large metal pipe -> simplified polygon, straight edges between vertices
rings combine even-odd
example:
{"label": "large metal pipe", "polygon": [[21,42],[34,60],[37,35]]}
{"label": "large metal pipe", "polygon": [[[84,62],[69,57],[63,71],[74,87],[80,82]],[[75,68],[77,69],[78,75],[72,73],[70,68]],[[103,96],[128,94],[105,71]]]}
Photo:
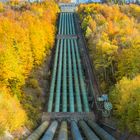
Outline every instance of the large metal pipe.
{"label": "large metal pipe", "polygon": [[[67,35],[69,35],[69,24],[68,25],[67,28]],[[67,24],[68,22],[69,23],[68,20],[69,13],[67,13]]]}
{"label": "large metal pipe", "polygon": [[53,105],[54,93],[55,92],[54,89],[55,91],[56,78],[57,67],[58,55],[59,49],[60,41],[58,38],[56,49],[54,63],[52,77],[50,90],[50,94],[48,104],[48,112],[52,112]]}
{"label": "large metal pipe", "polygon": [[73,140],[83,140],[82,136],[81,135],[78,127],[76,122],[75,121],[71,121],[71,128],[72,136]]}
{"label": "large metal pipe", "polygon": [[68,23],[70,27],[70,34],[72,34],[72,30],[71,17],[71,13],[69,13],[69,23]]}
{"label": "large metal pipe", "polygon": [[71,34],[73,34],[73,30],[72,21],[72,13],[70,13],[70,20],[71,30]]}
{"label": "large metal pipe", "polygon": [[79,125],[82,130],[82,131],[86,137],[87,139],[88,140],[99,140],[99,139],[96,135],[88,126],[84,121],[79,121]]}
{"label": "large metal pipe", "polygon": [[42,135],[47,128],[49,124],[49,123],[50,122],[47,121],[43,122],[31,135],[25,140],[38,140]]}
{"label": "large metal pipe", "polygon": [[57,121],[53,121],[48,129],[45,133],[42,139],[40,140],[52,140],[53,138],[58,125],[58,122]]}
{"label": "large metal pipe", "polygon": [[75,32],[74,19],[74,13],[72,13],[72,22],[73,34],[77,34]]}
{"label": "large metal pipe", "polygon": [[82,71],[81,61],[79,52],[78,48],[77,41],[78,40],[74,39],[76,53],[77,59],[77,61],[79,73],[80,84],[82,93],[82,97],[83,101],[84,109],[85,112],[89,112],[89,108],[87,96],[86,86],[84,81],[84,77]]}
{"label": "large metal pipe", "polygon": [[66,39],[64,41],[64,46],[63,61],[63,93],[62,106],[62,110],[63,112],[67,112],[67,52]]}
{"label": "large metal pipe", "polygon": [[72,34],[74,34],[74,27],[73,24],[74,26],[73,21],[73,13],[71,13],[71,18],[72,30]]}
{"label": "large metal pipe", "polygon": [[[70,33],[70,25],[68,24],[68,36]],[[70,23],[69,22],[69,12],[67,15],[67,23]]]}
{"label": "large metal pipe", "polygon": [[62,23],[61,25],[62,19],[62,13],[60,13],[60,17],[59,24],[59,30],[58,34],[61,34],[61,29]]}
{"label": "large metal pipe", "polygon": [[66,36],[67,27],[66,16],[67,18],[67,13],[64,13],[64,33]]}
{"label": "large metal pipe", "polygon": [[64,21],[64,13],[62,13],[62,18],[61,31],[62,36],[64,33],[64,27],[63,29]]}
{"label": "large metal pipe", "polygon": [[72,38],[71,42],[72,54],[73,59],[71,60],[73,60],[73,64],[74,78],[75,87],[76,99],[76,104],[77,110],[78,112],[82,112],[82,107],[80,95],[80,87],[79,83],[78,74],[76,62],[76,58],[74,48],[74,43]]}
{"label": "large metal pipe", "polygon": [[70,41],[68,38],[68,67],[69,81],[69,100],[70,112],[74,112],[74,97],[73,93],[74,95],[73,86],[72,72],[72,64],[71,60],[72,62],[71,58],[72,60],[71,55],[71,50]]}
{"label": "large metal pipe", "polygon": [[63,46],[63,39],[61,39],[61,42],[59,56],[59,62],[58,66],[60,67],[58,67],[57,80],[56,91],[55,106],[55,112],[59,112],[60,110],[60,98],[61,88],[62,74],[62,60]]}
{"label": "large metal pipe", "polygon": [[68,133],[67,122],[65,121],[64,120],[61,124],[60,130],[58,138],[58,140],[68,140]]}
{"label": "large metal pipe", "polygon": [[115,138],[108,133],[97,124],[94,122],[90,120],[87,121],[88,124],[96,133],[102,140],[115,140]]}

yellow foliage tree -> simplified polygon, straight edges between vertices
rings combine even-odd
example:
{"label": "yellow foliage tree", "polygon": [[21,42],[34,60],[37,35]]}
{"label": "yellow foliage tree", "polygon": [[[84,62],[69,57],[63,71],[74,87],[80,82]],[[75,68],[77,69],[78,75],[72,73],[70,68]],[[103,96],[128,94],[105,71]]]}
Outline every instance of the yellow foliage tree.
{"label": "yellow foliage tree", "polygon": [[113,104],[114,108],[114,112],[115,114],[120,120],[119,124],[120,128],[125,129],[127,128],[131,132],[139,134],[140,132],[140,104],[139,106],[140,100],[140,76],[136,76],[133,80],[128,79],[125,77],[117,83],[114,89],[110,94],[110,98]]}
{"label": "yellow foliage tree", "polygon": [[27,120],[27,117],[25,112],[22,108],[17,98],[11,96],[9,90],[8,90],[4,87],[2,88],[0,88],[0,131],[1,135],[5,130],[7,130],[11,132],[19,128],[24,125]]}
{"label": "yellow foliage tree", "polygon": [[140,6],[132,4],[128,5],[117,5],[95,4],[82,4],[78,7],[78,11],[80,18],[81,22],[81,26],[85,34],[88,44],[91,59],[95,67],[97,77],[99,80],[100,86],[103,92],[110,93],[110,96],[115,109],[114,114],[118,119],[120,123],[121,128],[127,129],[131,132],[139,134],[140,132],[140,108],[139,104],[140,100],[140,76],[138,76],[140,73],[140,60],[139,62],[140,54]]}
{"label": "yellow foliage tree", "polygon": [[[35,116],[39,114],[36,108],[32,107],[34,103],[34,100],[29,101],[29,96],[22,92],[22,87],[24,86],[25,82],[29,75],[32,70],[42,64],[44,60],[44,58],[49,56],[54,43],[56,30],[55,26],[57,17],[57,14],[59,11],[57,4],[52,0],[46,0],[45,2],[39,3],[28,4],[24,3],[20,3],[19,4],[17,0],[11,1],[8,5],[0,3],[0,13],[1,11],[0,18],[0,133],[6,130],[12,132],[16,130],[27,122],[28,125],[34,119],[31,115],[32,110]],[[34,120],[37,121],[37,119]]]}

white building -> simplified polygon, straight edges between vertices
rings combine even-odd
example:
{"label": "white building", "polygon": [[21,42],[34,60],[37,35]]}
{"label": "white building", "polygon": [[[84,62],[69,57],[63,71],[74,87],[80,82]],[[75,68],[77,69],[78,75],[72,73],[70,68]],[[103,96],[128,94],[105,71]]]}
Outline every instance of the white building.
{"label": "white building", "polygon": [[88,2],[88,0],[71,0],[72,3],[84,3]]}

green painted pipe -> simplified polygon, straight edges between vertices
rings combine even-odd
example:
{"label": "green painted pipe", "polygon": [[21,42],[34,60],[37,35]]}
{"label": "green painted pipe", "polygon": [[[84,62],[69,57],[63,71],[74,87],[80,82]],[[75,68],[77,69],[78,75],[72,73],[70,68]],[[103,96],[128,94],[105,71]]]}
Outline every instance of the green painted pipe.
{"label": "green painted pipe", "polygon": [[62,14],[60,12],[60,16],[59,25],[59,33],[58,34],[62,33],[61,32],[62,20]]}
{"label": "green painted pipe", "polygon": [[58,125],[58,122],[57,121],[53,121],[49,127],[48,129],[43,136],[44,137],[40,140],[53,140],[54,135]]}
{"label": "green painted pipe", "polygon": [[81,61],[79,60],[81,60],[80,57],[79,51],[78,48],[77,41],[78,40],[74,39],[76,53],[77,59],[77,61],[79,73],[80,84],[82,93],[82,97],[83,101],[84,109],[85,112],[89,112],[89,108],[87,96],[86,87],[84,81],[84,79],[82,71]]}
{"label": "green painted pipe", "polygon": [[74,76],[75,88],[76,100],[77,110],[78,112],[82,112],[82,108],[80,94],[80,87],[78,78],[78,74],[76,62],[76,58],[74,48],[74,43],[72,38],[71,42],[72,54],[72,59],[73,57],[72,61],[73,59],[73,64]]}
{"label": "green painted pipe", "polygon": [[74,13],[72,13],[72,24],[73,34],[75,34],[75,30],[74,21]]}
{"label": "green painted pipe", "polygon": [[99,140],[99,139],[96,135],[88,126],[84,121],[79,121],[79,125],[82,130],[82,131],[86,137],[87,139],[88,140]]}
{"label": "green painted pipe", "polygon": [[71,58],[72,60],[71,55],[71,50],[70,41],[68,38],[68,67],[69,81],[69,100],[70,112],[74,112],[74,98],[73,93],[74,95],[73,86],[72,72],[72,64],[71,60],[72,62]]}
{"label": "green painted pipe", "polygon": [[68,131],[67,122],[65,121],[64,120],[61,124],[60,130],[58,138],[58,140],[68,140]]}
{"label": "green painted pipe", "polygon": [[[66,13],[66,25],[67,25],[68,22],[67,21],[68,13]],[[68,26],[66,26],[66,30],[66,35],[68,35]]]}
{"label": "green painted pipe", "polygon": [[71,12],[69,15],[69,19],[70,31],[71,36],[73,34],[72,23]]}
{"label": "green painted pipe", "polygon": [[50,90],[50,94],[48,104],[48,112],[52,112],[53,105],[54,93],[55,92],[54,89],[55,91],[56,78],[57,67],[58,55],[59,48],[60,42],[60,40],[58,39],[56,48],[55,57],[53,69],[52,77]]}
{"label": "green painted pipe", "polygon": [[38,140],[42,135],[47,128],[49,124],[49,123],[50,122],[47,121],[43,122],[31,135],[25,140]]}
{"label": "green painted pipe", "polygon": [[70,29],[69,20],[69,13],[67,13],[67,26],[68,24],[67,29],[67,35],[71,34],[70,33]]}
{"label": "green painted pipe", "polygon": [[57,77],[56,92],[55,105],[55,112],[59,112],[60,110],[60,99],[61,87],[62,73],[62,60],[63,46],[63,39],[61,39],[61,43],[60,47],[59,58],[58,70]]}
{"label": "green painted pipe", "polygon": [[62,110],[63,112],[67,112],[67,52],[66,39],[64,41],[64,47],[63,60],[63,99],[62,104],[63,102],[62,106]]}
{"label": "green painted pipe", "polygon": [[78,127],[76,122],[75,121],[71,121],[71,127],[72,139],[75,140],[83,140],[82,136],[81,135]]}
{"label": "green painted pipe", "polygon": [[70,17],[71,21],[70,19],[71,25],[71,29],[72,33],[71,33],[73,36],[73,28],[72,21],[73,23],[72,18],[72,13],[70,13]]}
{"label": "green painted pipe", "polygon": [[72,34],[72,30],[71,17],[71,13],[69,13],[69,24],[68,22],[70,29],[70,36]]}
{"label": "green painted pipe", "polygon": [[66,34],[67,28],[67,22],[66,21],[67,13],[64,13],[64,33],[66,36],[67,32]]}
{"label": "green painted pipe", "polygon": [[96,133],[102,140],[115,140],[115,138],[108,133],[97,124],[94,122],[90,120],[87,121],[88,124]]}
{"label": "green painted pipe", "polygon": [[[67,27],[67,35],[69,35],[69,23]],[[67,22],[68,24],[69,22],[68,21],[68,17],[69,13],[67,13]]]}
{"label": "green painted pipe", "polygon": [[64,24],[64,13],[62,13],[62,19],[61,30],[62,28],[61,32],[62,36],[64,33],[64,26],[63,28]]}

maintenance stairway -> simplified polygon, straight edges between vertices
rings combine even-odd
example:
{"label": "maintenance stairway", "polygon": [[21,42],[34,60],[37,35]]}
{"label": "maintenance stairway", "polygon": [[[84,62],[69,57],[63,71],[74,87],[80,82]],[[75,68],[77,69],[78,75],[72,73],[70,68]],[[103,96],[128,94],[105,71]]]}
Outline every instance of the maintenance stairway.
{"label": "maintenance stairway", "polygon": [[63,140],[100,140],[98,139],[107,140],[116,140],[103,129],[95,122],[95,118],[94,113],[90,111],[90,105],[88,100],[89,92],[87,89],[87,85],[84,72],[84,68],[82,63],[80,47],[78,43],[78,37],[75,26],[76,22],[75,21],[75,13],[71,9],[69,13],[64,6],[63,4],[63,9],[60,14],[59,21],[59,25],[57,39],[56,43],[54,63],[52,73],[52,77],[50,90],[48,103],[47,108],[47,112],[43,112],[42,123],[26,140],[56,140],[54,139]]}

